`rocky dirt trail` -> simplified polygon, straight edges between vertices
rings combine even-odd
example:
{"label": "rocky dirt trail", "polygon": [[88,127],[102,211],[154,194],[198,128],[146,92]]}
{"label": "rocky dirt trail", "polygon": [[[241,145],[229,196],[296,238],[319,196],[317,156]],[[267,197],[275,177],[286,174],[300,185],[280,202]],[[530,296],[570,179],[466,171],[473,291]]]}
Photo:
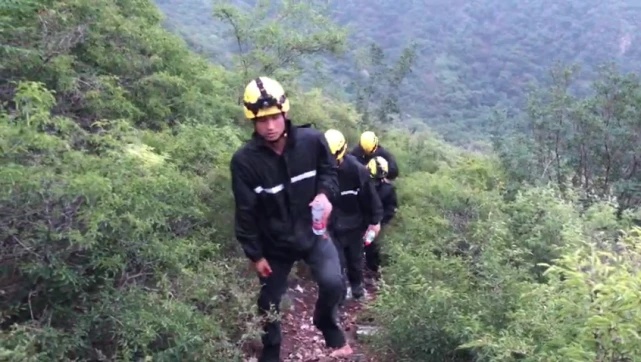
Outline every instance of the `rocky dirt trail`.
{"label": "rocky dirt trail", "polygon": [[[352,356],[344,358],[333,358],[328,355],[332,352],[325,347],[322,335],[314,326],[312,320],[315,302],[317,298],[317,287],[304,268],[299,268],[298,272],[290,277],[288,290],[284,300],[282,322],[283,340],[281,357],[284,362],[379,362],[372,354],[368,352],[357,334],[358,327],[357,320],[363,311],[366,304],[374,300],[376,296],[376,288],[368,276],[365,286],[367,291],[366,297],[362,301],[349,300],[342,306],[339,312],[341,324],[348,340],[354,351]],[[257,345],[250,355],[257,356],[260,349]],[[255,357],[246,360],[252,362],[257,361]]]}

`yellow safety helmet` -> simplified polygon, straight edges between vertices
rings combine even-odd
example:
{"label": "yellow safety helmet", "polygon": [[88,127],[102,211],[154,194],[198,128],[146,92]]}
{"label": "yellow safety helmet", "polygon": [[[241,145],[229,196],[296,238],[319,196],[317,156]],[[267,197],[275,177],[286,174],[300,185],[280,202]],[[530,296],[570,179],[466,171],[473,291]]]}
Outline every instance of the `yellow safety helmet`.
{"label": "yellow safety helmet", "polygon": [[249,119],[255,119],[261,117],[282,113],[289,111],[290,106],[289,101],[281,84],[272,78],[261,76],[249,82],[245,89],[244,96],[244,114]]}
{"label": "yellow safety helmet", "polygon": [[325,132],[325,137],[329,146],[331,154],[335,156],[337,160],[341,160],[346,153],[347,147],[347,143],[345,138],[343,134],[338,130],[334,129],[330,129]]}
{"label": "yellow safety helmet", "polygon": [[360,145],[363,150],[366,154],[371,154],[377,149],[379,141],[377,136],[376,136],[374,132],[370,131],[365,131],[367,132],[362,133],[360,137]]}
{"label": "yellow safety helmet", "polygon": [[373,158],[368,162],[367,167],[370,172],[370,176],[373,178],[384,178],[387,176],[389,168],[387,160],[380,156],[378,156]]}

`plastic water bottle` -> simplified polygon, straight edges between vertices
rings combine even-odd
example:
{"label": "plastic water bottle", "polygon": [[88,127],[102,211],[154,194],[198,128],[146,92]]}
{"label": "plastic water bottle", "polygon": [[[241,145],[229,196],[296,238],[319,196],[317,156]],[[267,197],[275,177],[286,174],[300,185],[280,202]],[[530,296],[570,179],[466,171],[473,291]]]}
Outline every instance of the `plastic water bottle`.
{"label": "plastic water bottle", "polygon": [[366,235],[365,238],[365,245],[367,246],[371,244],[374,241],[376,234],[374,230],[369,230]]}
{"label": "plastic water bottle", "polygon": [[312,204],[312,229],[315,235],[323,235],[326,231],[326,227],[325,223],[323,219],[324,211],[324,206],[320,202],[316,202]]}

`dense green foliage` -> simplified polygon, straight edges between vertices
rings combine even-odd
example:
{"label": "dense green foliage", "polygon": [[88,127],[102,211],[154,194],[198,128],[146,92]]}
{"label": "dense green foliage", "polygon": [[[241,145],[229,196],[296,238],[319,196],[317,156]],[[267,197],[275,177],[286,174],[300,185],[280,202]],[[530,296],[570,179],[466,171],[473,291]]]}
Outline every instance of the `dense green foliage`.
{"label": "dense green foliage", "polygon": [[[249,329],[238,320],[252,321],[244,286],[228,282],[238,275],[231,267],[237,262],[224,251],[232,247],[229,217],[220,215],[232,202],[226,195],[228,178],[224,168],[234,148],[240,144],[239,131],[229,127],[229,120],[238,113],[224,80],[228,73],[192,55],[179,39],[166,33],[159,24],[160,15],[154,5],[144,1],[99,2],[79,0],[61,2],[33,1],[2,5],[2,83],[3,97],[13,96],[0,117],[2,164],[0,171],[2,254],[2,355],[7,360],[117,359],[126,361],[151,355],[160,360],[230,360],[240,356],[235,344]],[[143,129],[167,129],[157,133]]]}
{"label": "dense green foliage", "polygon": [[[236,99],[248,77],[273,70],[291,91],[293,121],[314,123],[319,128],[340,127],[353,143],[364,124],[363,103],[348,104],[316,88],[306,91],[296,81],[297,67],[340,52],[346,34],[313,10],[291,1],[285,10],[318,20],[312,34],[297,28],[307,47],[296,46],[301,39],[289,28],[265,25],[272,33],[269,39],[248,31],[252,18],[244,12],[229,13],[246,22],[239,29],[246,50],[223,68],[189,52],[187,43],[163,29],[160,13],[149,0],[28,0],[0,2],[0,239],[3,245],[0,254],[0,359],[12,361],[101,360],[241,361],[243,343],[256,335],[253,292],[258,286],[233,238],[228,165],[231,154],[249,134]],[[372,346],[390,361],[637,361],[641,353],[640,283],[641,243],[638,184],[641,87],[636,77],[610,71],[594,82],[596,93],[577,98],[568,94],[569,72],[555,71],[551,89],[543,88],[530,101],[519,135],[501,134],[494,137],[495,154],[478,154],[459,150],[425,131],[390,126],[377,129],[385,146],[396,154],[403,174],[396,184],[402,206],[383,240],[389,263],[384,272],[384,288],[372,310],[384,331]],[[425,55],[402,45],[406,55],[397,62],[377,62],[378,69],[395,69],[394,77],[375,77],[363,87],[373,99],[385,81],[397,87],[411,64],[425,62]],[[376,62],[379,50],[372,46],[365,60]],[[490,82],[475,92],[493,97]],[[534,43],[548,39],[525,28]],[[454,106],[450,116],[470,124]],[[407,11],[402,5],[372,15]],[[499,125],[517,124],[509,113]],[[433,23],[413,21],[417,31]],[[460,4],[472,14],[482,8]],[[522,6],[553,8],[525,1]],[[211,44],[226,42],[212,34]],[[494,30],[506,36],[517,36],[514,32]],[[265,58],[251,49],[267,50]],[[511,91],[497,86],[496,94]]]}
{"label": "dense green foliage", "polygon": [[514,194],[496,160],[475,156],[461,156],[449,151],[421,155],[421,145],[430,144],[416,136],[406,147],[395,148],[405,160],[428,158],[437,160],[398,182],[402,206],[400,217],[385,239],[391,265],[385,270],[386,286],[375,307],[380,324],[387,327],[377,342],[382,352],[389,351],[391,360],[424,361],[569,361],[635,361],[641,341],[637,334],[641,325],[637,311],[639,307],[638,245],[641,240],[638,228],[625,236],[619,235],[618,230],[631,230],[639,212],[625,211],[620,219],[616,218],[616,203],[598,202],[585,209],[574,194],[569,192],[564,196],[554,187],[523,188]]}
{"label": "dense green foliage", "polygon": [[[396,60],[411,43],[416,44],[417,58],[413,73],[399,90],[403,121],[417,117],[448,139],[462,145],[477,141],[480,135],[487,135],[493,108],[507,109],[512,117],[521,113],[530,84],[545,85],[548,69],[558,61],[567,64],[576,62],[584,68],[582,76],[575,84],[578,91],[586,91],[600,64],[611,61],[618,62],[624,71],[637,70],[641,57],[641,43],[638,39],[641,5],[635,0],[576,0],[566,1],[546,0],[528,1],[506,0],[454,1],[447,0],[393,1],[340,0],[328,2],[327,14],[339,24],[350,30],[348,52],[341,59],[323,58],[320,66],[309,64],[308,69],[312,79],[320,77],[329,81],[328,88],[342,96],[356,97],[363,78],[374,70],[359,61],[371,42],[381,47],[389,60]],[[234,39],[225,36],[230,27],[227,23],[210,16],[214,4],[234,4],[247,12],[257,0],[217,0],[212,2],[195,0],[155,0],[168,16],[167,22],[200,51],[218,62],[229,62],[230,56],[238,51]],[[273,15],[270,22],[277,25],[279,21]]]}
{"label": "dense green foliage", "polygon": [[[620,74],[615,67],[602,68],[599,78],[594,82],[591,96],[576,98],[569,90],[577,78],[577,69],[555,69],[552,73],[552,87],[532,94],[527,110],[527,117],[517,123],[517,132],[497,132],[494,137],[495,147],[514,179],[531,183],[542,181],[554,182],[562,191],[569,187],[579,188],[585,202],[606,198],[613,196],[620,206],[620,210],[639,206],[641,199],[641,127],[641,81],[636,74]],[[515,121],[499,118],[499,127]]]}

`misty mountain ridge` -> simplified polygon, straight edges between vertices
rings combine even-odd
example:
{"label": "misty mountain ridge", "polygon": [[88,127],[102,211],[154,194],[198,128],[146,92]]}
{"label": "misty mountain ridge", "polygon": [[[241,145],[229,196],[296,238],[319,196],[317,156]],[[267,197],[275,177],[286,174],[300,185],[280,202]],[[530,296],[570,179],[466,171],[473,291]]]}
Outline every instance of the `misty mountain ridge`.
{"label": "misty mountain ridge", "polygon": [[[506,109],[515,115],[522,109],[529,87],[547,83],[550,68],[558,63],[563,65],[580,64],[581,74],[576,85],[578,90],[586,90],[601,64],[613,62],[623,71],[640,71],[641,48],[638,36],[641,20],[641,3],[633,0],[614,0],[606,3],[594,0],[555,1],[551,0],[524,1],[482,0],[472,2],[459,0],[391,1],[344,0],[329,3],[331,18],[350,30],[350,51],[344,59],[326,61],[323,67],[335,88],[344,88],[348,94],[354,94],[351,82],[367,73],[368,69],[359,69],[354,62],[355,52],[372,41],[384,49],[387,57],[395,58],[413,41],[417,46],[417,61],[401,92],[403,112],[419,118],[451,140],[484,133],[494,108]],[[228,27],[212,17],[212,2],[197,0],[155,0],[167,17],[167,24],[183,35],[195,49],[221,62],[228,62],[235,49],[232,39],[227,36]],[[250,8],[256,1],[232,0],[234,4]]]}

